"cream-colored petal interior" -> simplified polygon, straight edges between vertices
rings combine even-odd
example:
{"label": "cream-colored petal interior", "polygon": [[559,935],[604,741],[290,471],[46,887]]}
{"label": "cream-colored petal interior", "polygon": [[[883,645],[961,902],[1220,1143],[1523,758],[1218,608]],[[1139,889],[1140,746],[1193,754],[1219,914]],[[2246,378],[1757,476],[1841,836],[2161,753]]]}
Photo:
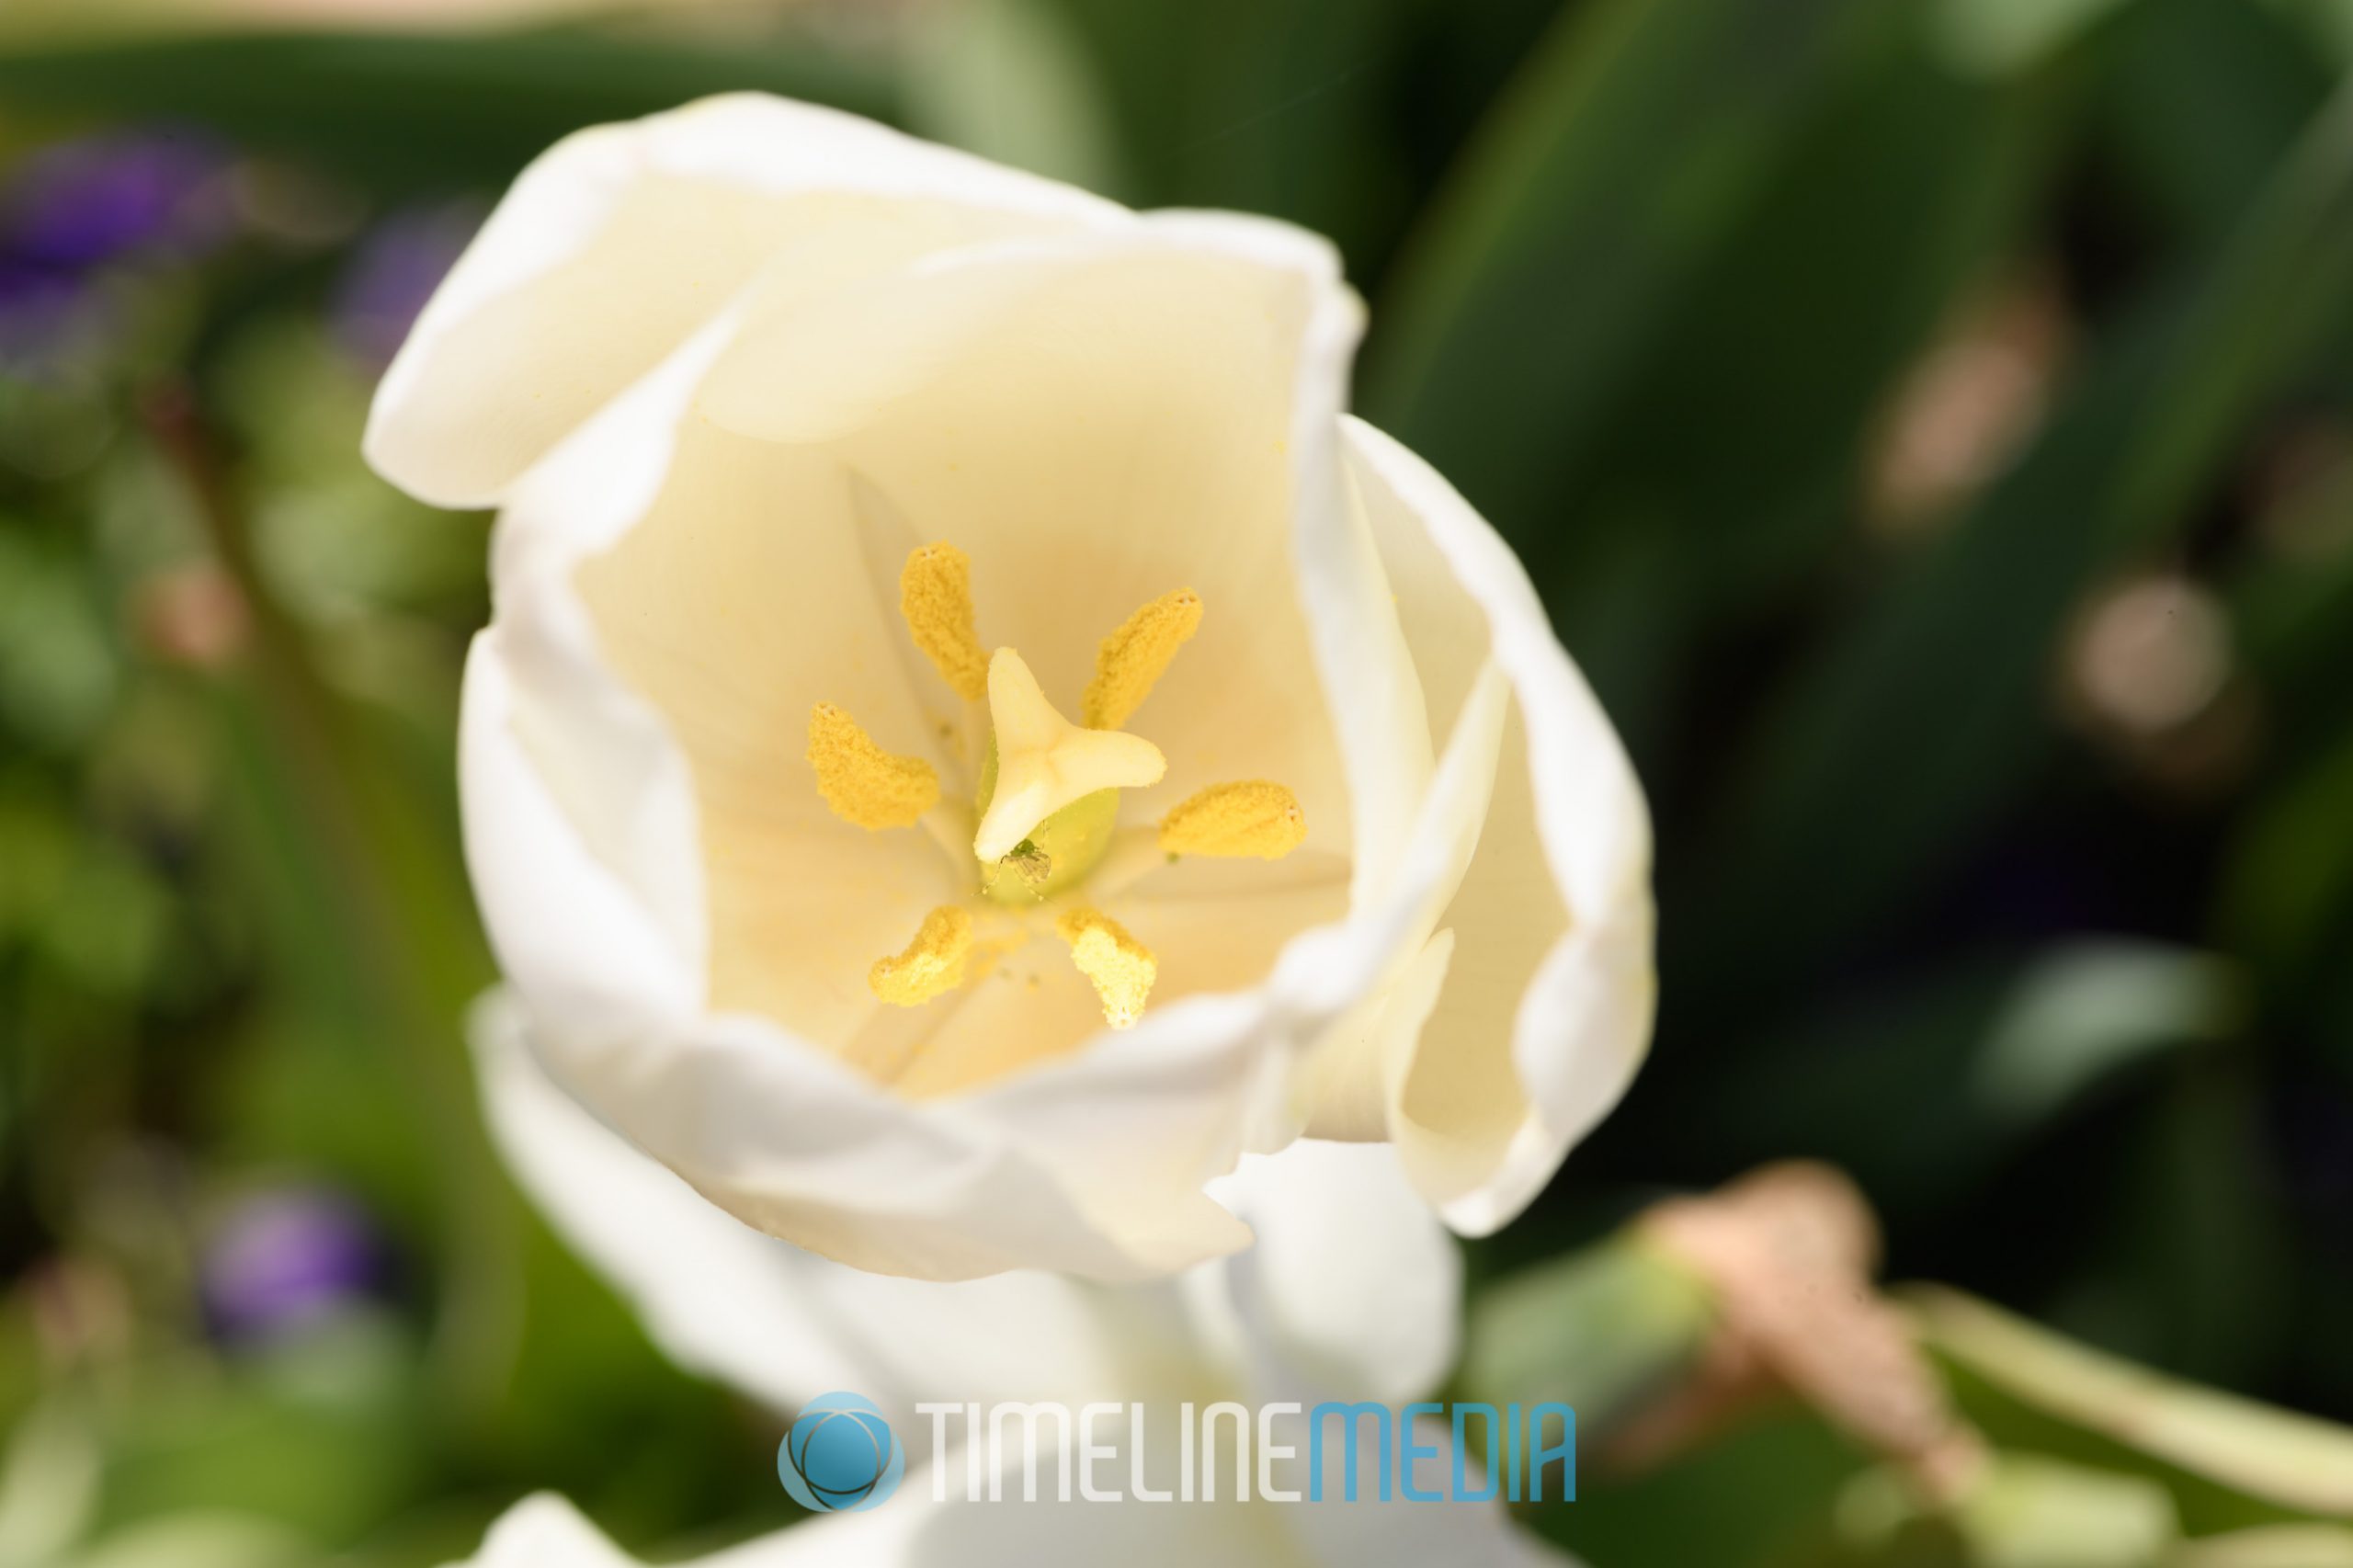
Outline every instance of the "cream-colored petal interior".
{"label": "cream-colored petal interior", "polygon": [[699,811],[710,931],[710,1001],[716,1009],[763,1012],[814,1041],[843,1041],[877,1005],[866,983],[872,960],[903,949],[931,908],[962,896],[955,867],[921,828],[871,832],[837,819],[818,793],[805,756],[810,710],[820,701],[843,708],[886,750],[934,759],[944,780],[960,777],[941,736],[948,699],[925,706],[892,646],[904,636],[894,606],[870,585],[844,475],[827,454],[768,446],[690,421],[657,506],[616,549],[584,564],[576,578],[606,653],[622,679],[658,707],[689,761]]}
{"label": "cream-colored petal interior", "polygon": [[[1393,1110],[1412,1125],[1392,1132],[1409,1142],[1418,1175],[1446,1187],[1472,1186],[1490,1170],[1529,1108],[1512,1056],[1517,1010],[1540,963],[1570,924],[1570,912],[1552,877],[1538,828],[1524,724],[1516,698],[1506,725],[1488,814],[1475,854],[1440,923],[1454,937],[1446,980],[1412,1050],[1387,1092]],[[1352,485],[1396,595],[1400,626],[1422,679],[1434,732],[1446,733],[1489,653],[1494,637],[1485,618],[1406,504],[1361,465],[1351,464]]]}
{"label": "cream-colored petal interior", "polygon": [[495,494],[562,437],[653,366],[756,278],[764,297],[778,301],[808,297],[949,246],[1044,228],[1039,220],[939,202],[904,202],[833,191],[780,197],[711,179],[641,171],[621,188],[592,233],[564,260],[444,324],[431,322],[391,380],[370,454],[400,480],[434,494],[477,498]]}
{"label": "cream-colored petal interior", "polygon": [[1302,280],[1199,252],[1147,251],[1054,272],[1048,286],[1011,300],[952,363],[835,446],[844,462],[870,479],[924,536],[949,539],[970,554],[983,643],[1017,646],[1057,710],[1078,713],[1098,643],[1142,603],[1178,587],[1193,587],[1205,604],[1200,629],[1125,727],[1157,744],[1169,763],[1164,781],[1122,806],[1150,821],[1205,784],[1237,777],[1274,778],[1293,789],[1307,811],[1310,847],[1346,852],[1347,795],[1314,667],[1290,558],[1291,409],[1297,346],[1310,302]]}
{"label": "cream-colored petal interior", "polygon": [[[1235,865],[1203,881],[1155,870],[1108,911],[1164,950],[1153,1004],[1262,980],[1283,939],[1345,904],[1348,804],[1290,564],[1291,397],[1308,286],[1285,274],[1203,254],[1142,248],[1052,267],[1047,287],[989,290],[924,372],[821,440],[774,440],[745,433],[745,366],[722,364],[724,424],[707,408],[688,422],[663,498],[638,528],[577,575],[608,658],[666,716],[696,777],[710,916],[712,1006],[757,1012],[915,1093],[945,1093],[1074,1047],[1103,1028],[1102,1007],[1041,913],[1027,947],[1000,954],[971,986],[913,1008],[882,1008],[866,988],[869,965],[902,949],[932,906],[974,896],[976,866],[922,827],[870,834],[830,814],[801,756],[811,706],[835,703],[887,750],[932,759],[967,837],[979,719],[911,646],[891,574],[914,543],[947,540],[969,554],[982,644],[1017,648],[1056,706],[1076,713],[1099,642],[1146,599],[1188,586],[1204,600],[1201,629],[1125,727],[1158,745],[1169,765],[1162,784],[1121,794],[1122,824],[1141,828],[1202,786],[1240,777],[1278,779],[1298,794],[1309,828],[1295,866]],[[828,370],[824,350],[775,364],[777,392],[801,420]],[[846,380],[851,401],[874,398],[872,378]]]}
{"label": "cream-colored petal interior", "polygon": [[1513,1055],[1517,1011],[1540,962],[1569,926],[1570,915],[1552,876],[1538,833],[1523,721],[1515,708],[1506,725],[1488,818],[1479,847],[1442,922],[1454,937],[1449,972],[1400,1083],[1392,1089],[1394,1109],[1416,1132],[1415,1170],[1436,1191],[1465,1191],[1485,1178],[1529,1110]]}

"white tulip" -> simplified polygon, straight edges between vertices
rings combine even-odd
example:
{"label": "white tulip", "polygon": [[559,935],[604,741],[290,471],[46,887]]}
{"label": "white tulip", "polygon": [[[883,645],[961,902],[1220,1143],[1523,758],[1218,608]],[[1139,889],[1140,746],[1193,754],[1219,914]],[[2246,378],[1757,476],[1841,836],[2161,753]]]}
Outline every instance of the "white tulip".
{"label": "white tulip", "polygon": [[1506,547],[1440,478],[1341,408],[1361,310],[1321,239],[1248,217],[1132,211],[824,109],[742,96],[571,137],[526,172],[419,322],[378,393],[367,449],[382,473],[437,504],[498,506],[494,618],[469,659],[461,743],[467,852],[491,937],[553,1076],[603,1119],[745,1222],[861,1268],[943,1280],[1038,1267],[1120,1280],[1163,1275],[1246,1244],[1247,1229],[1204,1190],[1242,1158],[1304,1136],[1395,1143],[1416,1187],[1459,1231],[1486,1233],[1519,1210],[1623,1089],[1647,1044],[1654,991],[1647,813],[1620,747]]}
{"label": "white tulip", "polygon": [[[776,1532],[675,1568],[1036,1568],[1040,1565],[1116,1563],[1122,1568],[1578,1568],[1574,1558],[1511,1527],[1501,1507],[1483,1509],[1472,1528],[1443,1528],[1432,1515],[1458,1513],[1456,1507],[1389,1504],[1131,1506],[932,1503],[904,1488],[892,1501],[872,1512],[835,1515]],[[561,1497],[542,1494],[519,1503],[497,1522],[467,1568],[641,1568]],[[1316,1528],[1285,1529],[1286,1515],[1316,1516]]]}
{"label": "white tulip", "polygon": [[[873,1397],[916,1457],[894,1496],[871,1510],[823,1517],[706,1559],[699,1568],[868,1568],[1116,1561],[1133,1568],[1206,1562],[1345,1568],[1439,1562],[1524,1568],[1566,1561],[1513,1526],[1500,1503],[1317,1502],[1126,1503],[983,1502],[933,1480],[936,1466],[961,1476],[966,1457],[931,1452],[926,1426],[896,1417],[923,1401],[1197,1402],[1343,1399],[1398,1403],[1421,1396],[1444,1375],[1457,1346],[1460,1270],[1453,1246],[1382,1148],[1308,1142],[1250,1162],[1218,1191],[1259,1230],[1252,1250],[1157,1283],[1115,1287],[1032,1272],[952,1284],[900,1279],[847,1268],[753,1231],[708,1204],[551,1085],[527,1042],[521,1009],[498,997],[477,1011],[476,1047],[489,1122],[510,1167],[563,1236],[636,1304],[658,1343],[679,1360],[786,1413],[836,1389]],[[477,1568],[634,1568],[565,1502],[545,1495],[521,1503],[489,1533]]]}

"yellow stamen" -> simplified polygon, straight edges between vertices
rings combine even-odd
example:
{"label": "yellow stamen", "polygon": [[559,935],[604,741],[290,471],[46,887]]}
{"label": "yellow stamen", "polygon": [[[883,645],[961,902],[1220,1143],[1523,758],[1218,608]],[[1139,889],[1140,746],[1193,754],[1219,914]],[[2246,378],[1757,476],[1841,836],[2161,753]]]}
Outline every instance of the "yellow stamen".
{"label": "yellow stamen", "polygon": [[955,905],[933,908],[903,954],[875,960],[869,972],[870,990],[884,1004],[899,1006],[917,1006],[963,984],[973,945],[973,922],[970,912]]}
{"label": "yellow stamen", "polygon": [[976,633],[969,558],[953,545],[940,541],[911,551],[901,575],[902,612],[915,645],[930,659],[947,683],[967,700],[980,700],[987,691],[988,660]]}
{"label": "yellow stamen", "polygon": [[1107,1021],[1115,1028],[1126,1028],[1137,1022],[1157,974],[1156,959],[1120,925],[1093,909],[1078,908],[1064,913],[1055,920],[1055,931],[1071,946],[1074,965],[1091,982],[1103,1006]]}
{"label": "yellow stamen", "polygon": [[1184,642],[1196,634],[1203,611],[1202,601],[1193,590],[1185,587],[1147,602],[1098,645],[1096,676],[1084,692],[1082,716],[1089,729],[1117,729],[1142,704]]}
{"label": "yellow stamen", "polygon": [[870,830],[905,826],[918,821],[939,799],[939,784],[934,769],[921,758],[897,756],[883,751],[843,710],[829,703],[817,703],[811,711],[807,758],[814,772],[820,792],[837,817]]}
{"label": "yellow stamen", "polygon": [[1303,813],[1295,794],[1282,785],[1263,779],[1215,785],[1196,793],[1165,815],[1159,828],[1159,845],[1167,853],[1224,858],[1254,857],[1270,860],[1283,858],[1301,845],[1306,834]]}
{"label": "yellow stamen", "polygon": [[1165,757],[1147,740],[1121,732],[1083,728],[1070,723],[1048,702],[1029,667],[1012,649],[998,649],[991,661],[988,696],[997,758],[994,788],[975,835],[974,852],[980,861],[993,863],[1012,853],[1029,834],[1055,812],[1101,790],[1145,786],[1158,781],[1165,770]]}

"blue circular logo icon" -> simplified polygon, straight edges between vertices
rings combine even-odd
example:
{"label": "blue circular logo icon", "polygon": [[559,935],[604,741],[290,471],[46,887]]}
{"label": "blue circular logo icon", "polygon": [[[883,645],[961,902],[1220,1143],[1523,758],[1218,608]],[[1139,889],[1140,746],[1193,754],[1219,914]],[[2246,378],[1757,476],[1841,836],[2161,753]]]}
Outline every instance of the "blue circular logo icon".
{"label": "blue circular logo icon", "polygon": [[779,1447],[776,1467],[783,1485],[797,1503],[816,1512],[860,1511],[879,1506],[893,1493],[904,1475],[906,1452],[875,1403],[858,1395],[835,1392],[806,1404]]}

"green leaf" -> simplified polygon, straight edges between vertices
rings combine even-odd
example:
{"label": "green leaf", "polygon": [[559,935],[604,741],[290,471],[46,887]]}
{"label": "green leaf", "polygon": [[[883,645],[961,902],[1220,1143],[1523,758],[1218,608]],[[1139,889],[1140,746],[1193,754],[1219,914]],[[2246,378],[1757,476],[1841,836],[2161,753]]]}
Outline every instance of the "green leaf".
{"label": "green leaf", "polygon": [[1811,1412],[1784,1409],[1745,1423],[1674,1464],[1630,1478],[1599,1472],[1581,1487],[1575,1505],[1540,1512],[1531,1522],[1588,1562],[1617,1568],[1828,1568],[1820,1551],[1791,1555],[1792,1542],[1818,1537],[1822,1522],[1847,1486],[1869,1463],[1849,1442]]}
{"label": "green leaf", "polygon": [[1840,994],[1784,1027],[1745,1037],[1739,1055],[1698,1081],[1673,1086],[1677,1122],[1702,1131],[1674,1150],[1681,1158],[1743,1165],[1801,1147],[1847,1170],[1897,1224],[1972,1201],[1989,1176],[2033,1139],[2052,1136],[2088,1095],[2190,1046],[2224,1038],[2241,1024],[2246,1006],[2241,976],[2214,955],[2164,944],[2107,939],[2059,944],[2026,954],[1951,958],[1891,983]]}
{"label": "green leaf", "polygon": [[1850,0],[1791,0],[1767,9],[1733,0],[1610,0],[1570,9],[1495,108],[1426,213],[1381,315],[1365,386],[1369,416],[1422,452],[1511,534],[1547,516],[1557,482],[1590,451],[1609,401],[1690,278],[1714,256],[1777,165],[1777,158],[1881,8]]}
{"label": "green leaf", "polygon": [[561,136],[581,126],[643,115],[718,92],[760,89],[889,118],[897,105],[884,75],[850,57],[781,42],[733,50],[595,34],[551,32],[498,37],[444,38],[415,34],[256,34],[0,52],[0,104],[14,119],[39,113],[198,121],[250,144],[320,160],[386,187],[438,188],[502,179]]}
{"label": "green leaf", "polygon": [[1938,0],[1931,8],[1938,43],[1951,62],[1965,70],[1998,74],[2030,70],[2075,42],[2086,30],[2123,6],[2130,0]]}
{"label": "green leaf", "polygon": [[110,710],[120,681],[119,660],[83,561],[28,533],[0,530],[0,733],[47,751],[66,750],[87,740]]}
{"label": "green leaf", "polygon": [[2026,1407],[2274,1508],[2329,1518],[2353,1518],[2353,1431],[2158,1374],[2067,1340],[1957,1292],[1924,1288],[1907,1298],[1925,1341],[1944,1359]]}
{"label": "green leaf", "polygon": [[1063,13],[1040,0],[972,0],[943,11],[914,39],[905,74],[906,114],[914,131],[992,159],[1099,191],[1118,189],[1125,178],[1110,118],[1083,45]]}
{"label": "green leaf", "polygon": [[1635,1236],[1620,1235],[1567,1258],[1515,1275],[1486,1290],[1472,1305],[1461,1381],[1471,1398],[1504,1404],[1553,1400],[1572,1405],[1587,1435],[1599,1433],[1693,1363],[1716,1319],[1711,1291],[1690,1269]]}
{"label": "green leaf", "polygon": [[1906,1479],[1882,1468],[1858,1478],[1839,1502],[1837,1516],[1844,1550],[1836,1568],[1904,1568],[1949,1561],[1955,1568],[2148,1568],[2179,1540],[2179,1524],[2165,1489],[2144,1480],[2025,1455],[1996,1455],[1985,1474],[1949,1510],[1932,1511],[1921,1503]]}
{"label": "green leaf", "polygon": [[[1639,528],[1660,529],[1712,608],[1744,610],[1820,562],[1851,523],[1851,482],[1889,390],[1954,303],[2022,224],[2050,164],[2060,96],[2032,88],[1996,89],[1954,80],[1901,40],[1830,85],[1695,278],[1631,378],[1561,510],[1586,532],[1631,501]],[[1575,632],[1595,594],[1579,593],[1573,558],[1554,578],[1556,615]]]}
{"label": "green leaf", "polygon": [[2278,8],[2294,17],[2339,62],[2353,63],[2353,0],[2274,0]]}
{"label": "green leaf", "polygon": [[2187,1544],[2166,1560],[2166,1568],[2353,1568],[2353,1532],[2324,1526],[2282,1526],[2230,1533]]}
{"label": "green leaf", "polygon": [[2162,944],[2118,940],[2057,948],[2033,960],[2018,979],[1975,1062],[1973,1099],[2011,1126],[2033,1126],[2061,1109],[2089,1085],[2151,1052],[2185,1042],[2223,1039],[2245,1020],[2236,975],[2224,961]]}
{"label": "green leaf", "polygon": [[145,1522],[117,1532],[65,1562],[62,1568],[292,1568],[319,1560],[316,1545],[269,1518],[222,1511],[194,1511]]}
{"label": "green leaf", "polygon": [[1803,669],[1732,786],[1733,803],[1706,865],[1712,897],[1694,909],[1695,943],[1721,994],[1755,1001],[1746,985],[1779,985],[1888,913],[2033,778],[2049,744],[2044,684],[2069,614],[2101,574],[2175,537],[2187,523],[2245,425],[2303,369],[2353,300],[2353,90],[2309,131],[2296,156],[2278,172],[2224,251],[2163,292],[2093,365],[2062,418],[2016,471],[1904,577],[1881,594]]}
{"label": "green leaf", "polygon": [[1399,144],[1393,73],[1405,47],[1402,28],[1415,0],[1189,0],[1182,6],[1120,0],[1029,0],[1040,12],[1060,17],[1096,76],[1096,91],[1116,121],[1122,153],[1115,193],[1140,205],[1229,208],[1279,216],[1336,238],[1360,276],[1387,248],[1411,191],[1410,151]]}
{"label": "green leaf", "polygon": [[224,1369],[187,1355],[141,1367],[138,1381],[109,1403],[101,1426],[107,1459],[101,1507],[92,1539],[103,1542],[154,1522],[216,1509],[268,1519],[330,1541],[355,1535],[415,1493],[429,1461],[414,1408],[424,1393],[415,1346],[404,1324],[356,1309],[312,1326],[310,1333],[268,1346]]}
{"label": "green leaf", "polygon": [[2202,244],[2227,233],[2271,169],[2325,100],[2334,79],[2327,64],[2275,8],[2237,0],[2141,0],[2110,40],[2089,133],[2113,165],[2118,188],[2164,230]]}
{"label": "green leaf", "polygon": [[2220,902],[2218,923],[2232,943],[2276,973],[2291,974],[2304,966],[2332,960],[2339,950],[2334,941],[2353,902],[2353,815],[2344,804],[2353,798],[2353,734],[2347,734],[2310,765],[2295,771],[2245,812]]}
{"label": "green leaf", "polygon": [[1370,415],[1433,458],[1514,542],[1544,592],[1554,619],[1640,757],[1657,753],[1684,702],[1684,665],[1699,634],[1784,596],[1849,524],[1853,476],[1888,392],[1955,300],[2019,230],[2050,168],[2062,97],[2045,84],[1967,82],[1930,62],[1914,27],[1802,6],[1755,74],[1742,70],[1740,8],[1673,0],[1606,28],[1603,12],[1578,12],[1464,155],[1373,320],[1367,387]]}

